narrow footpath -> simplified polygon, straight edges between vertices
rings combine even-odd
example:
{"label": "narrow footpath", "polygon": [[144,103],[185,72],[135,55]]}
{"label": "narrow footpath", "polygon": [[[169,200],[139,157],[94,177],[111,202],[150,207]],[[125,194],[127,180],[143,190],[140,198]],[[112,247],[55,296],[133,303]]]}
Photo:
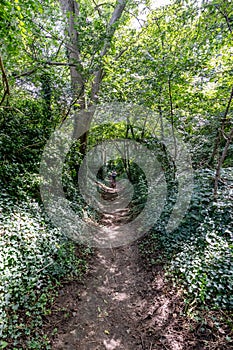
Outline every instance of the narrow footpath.
{"label": "narrow footpath", "polygon": [[[206,334],[199,334],[199,326],[192,321],[188,320],[184,313],[184,307],[178,292],[165,283],[163,269],[158,265],[153,268],[147,268],[141,258],[137,242],[133,244],[113,249],[95,249],[95,253],[90,263],[90,267],[83,281],[74,281],[63,286],[53,306],[52,314],[47,320],[51,327],[50,332],[57,327],[57,333],[51,337],[53,350],[159,350],[164,349],[175,350],[210,349],[205,346]],[[110,229],[121,222],[128,219],[127,209],[113,214],[104,214],[102,220]]]}

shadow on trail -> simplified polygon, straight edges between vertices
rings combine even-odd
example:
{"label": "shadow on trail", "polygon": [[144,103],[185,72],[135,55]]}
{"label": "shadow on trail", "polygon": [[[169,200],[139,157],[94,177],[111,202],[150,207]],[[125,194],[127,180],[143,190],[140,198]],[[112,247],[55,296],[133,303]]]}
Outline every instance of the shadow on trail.
{"label": "shadow on trail", "polygon": [[[158,265],[149,270],[142,261],[136,241],[132,244],[114,249],[95,249],[95,253],[90,264],[90,268],[83,281],[74,281],[62,287],[53,306],[52,315],[47,318],[47,333],[52,332],[53,328],[57,327],[57,334],[52,339],[52,349],[57,350],[143,350],[168,349],[173,350],[204,349],[203,342],[196,339],[190,323],[183,314],[184,305],[181,301],[178,293],[165,283],[162,267]],[[113,213],[103,213],[101,224],[110,228],[129,220],[128,209]],[[106,190],[104,196],[110,201],[115,192]]]}

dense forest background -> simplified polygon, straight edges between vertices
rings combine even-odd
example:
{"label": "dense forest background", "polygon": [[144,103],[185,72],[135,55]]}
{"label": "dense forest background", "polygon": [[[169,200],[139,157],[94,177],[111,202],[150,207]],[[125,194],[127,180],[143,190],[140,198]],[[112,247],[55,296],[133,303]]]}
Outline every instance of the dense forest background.
{"label": "dense forest background", "polygon": [[[233,188],[233,126],[232,122],[233,76],[233,9],[231,0],[173,1],[168,5],[156,7],[154,1],[108,0],[103,2],[98,0],[43,0],[3,0],[0,5],[0,35],[1,41],[0,64],[1,83],[0,88],[0,125],[1,129],[0,150],[0,217],[2,222],[0,240],[0,349],[49,349],[49,341],[40,329],[45,315],[49,313],[51,303],[62,281],[76,278],[86,272],[88,257],[92,252],[91,248],[77,244],[51,223],[44,210],[39,188],[41,179],[39,173],[41,156],[47,141],[56,128],[76,112],[106,103],[130,103],[147,108],[176,129],[183,141],[189,144],[194,172],[194,188],[189,209],[181,223],[173,232],[167,233],[161,220],[140,243],[141,253],[148,265],[152,266],[159,262],[163,264],[168,279],[182,290],[189,314],[218,310],[214,313],[216,328],[222,322],[232,330],[233,321],[231,315],[233,304],[232,292],[233,284],[232,230]],[[153,136],[149,127],[145,130],[112,120],[108,125],[91,130],[83,134],[72,146],[64,167],[63,180],[67,195],[74,205],[76,211],[97,221],[99,215],[85,204],[78,191],[77,180],[78,169],[87,151],[95,144],[104,140],[129,138],[150,146],[153,142]],[[115,164],[119,174],[125,169],[133,184],[138,184],[132,208],[136,214],[146,200],[146,184],[138,168],[118,160]],[[225,338],[227,348],[232,340],[228,331]],[[100,176],[99,181],[105,180]]]}

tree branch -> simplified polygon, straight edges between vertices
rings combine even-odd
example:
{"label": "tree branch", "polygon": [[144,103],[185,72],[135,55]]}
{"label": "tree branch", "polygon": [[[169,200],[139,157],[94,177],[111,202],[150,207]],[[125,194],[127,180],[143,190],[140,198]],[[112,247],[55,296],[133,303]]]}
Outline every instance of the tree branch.
{"label": "tree branch", "polygon": [[[126,6],[127,2],[127,0],[118,0],[109,22],[106,34],[107,34],[107,37],[105,41],[104,46],[100,54],[100,57],[103,58],[106,54],[110,45],[112,37],[113,37],[116,30],[116,27],[114,26],[116,23],[120,18]],[[101,66],[98,71],[96,71],[92,87],[91,96],[92,101],[94,102],[98,99],[97,95],[99,91],[100,87],[100,83],[103,77],[103,69]]]}
{"label": "tree branch", "polygon": [[231,34],[232,32],[232,30],[228,15],[218,7],[217,8],[220,13],[224,18],[226,20],[227,26]]}
{"label": "tree branch", "polygon": [[46,65],[61,66],[76,67],[77,69],[78,64],[67,62],[59,62],[47,61],[42,64]]}
{"label": "tree branch", "polygon": [[17,79],[24,76],[28,76],[32,74],[42,66],[48,65],[53,66],[60,66],[73,67],[77,67],[78,65],[74,63],[64,62],[57,62],[51,61],[48,61],[44,62],[38,63],[38,66],[35,68],[31,70],[21,73],[17,75],[11,75],[16,79]]}
{"label": "tree branch", "polygon": [[20,78],[24,76],[28,76],[34,73],[39,67],[38,67],[36,68],[35,68],[31,70],[21,73],[17,75],[12,74],[12,76],[16,79]]}

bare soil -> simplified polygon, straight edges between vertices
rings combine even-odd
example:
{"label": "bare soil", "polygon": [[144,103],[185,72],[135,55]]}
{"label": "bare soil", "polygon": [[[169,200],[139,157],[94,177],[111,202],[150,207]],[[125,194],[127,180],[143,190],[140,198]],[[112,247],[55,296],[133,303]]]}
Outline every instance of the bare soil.
{"label": "bare soil", "polygon": [[[91,261],[89,270],[82,281],[74,281],[67,284],[62,287],[52,309],[52,314],[47,317],[47,331],[50,335],[53,350],[156,350],[167,349],[171,350],[214,349],[233,349],[230,345],[226,346],[216,333],[212,323],[204,325],[189,319],[184,312],[184,304],[179,293],[166,282],[162,266],[158,265],[152,268],[146,266],[140,255],[137,242],[133,244],[113,249],[96,249]],[[123,211],[115,215],[103,215],[102,221],[110,228],[128,218],[127,211]],[[54,328],[58,328],[56,335],[52,335]]]}

